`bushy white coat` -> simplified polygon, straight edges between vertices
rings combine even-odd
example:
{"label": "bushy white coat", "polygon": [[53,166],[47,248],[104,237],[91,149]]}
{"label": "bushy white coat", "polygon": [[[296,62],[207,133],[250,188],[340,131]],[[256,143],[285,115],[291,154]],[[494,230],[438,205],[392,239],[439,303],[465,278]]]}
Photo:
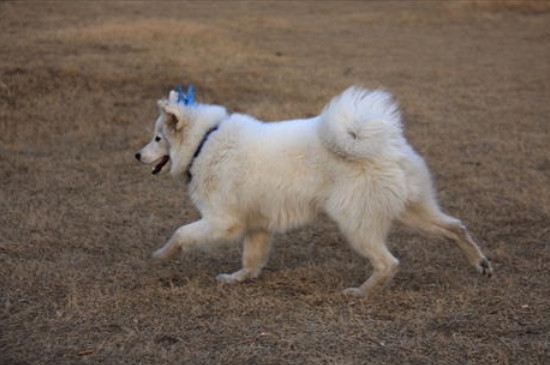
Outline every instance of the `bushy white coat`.
{"label": "bushy white coat", "polygon": [[267,261],[272,233],[281,232],[310,223],[323,211],[336,222],[353,248],[373,263],[374,274],[361,287],[346,289],[347,294],[366,296],[391,280],[397,271],[398,261],[387,249],[385,242],[392,221],[398,220],[417,229],[445,236],[455,240],[471,264],[484,274],[490,275],[492,271],[490,264],[459,220],[442,213],[436,201],[429,172],[423,160],[409,145],[403,136],[399,109],[389,93],[352,87],[333,99],[316,118],[265,123],[243,114],[229,114],[220,106],[196,104],[187,106],[178,103],[174,91],[167,100],[158,101],[161,113],[156,123],[155,138],[136,155],[142,162],[156,165],[155,172],[167,170],[176,178],[188,178],[188,193],[203,217],[199,221],[180,227],[164,247],[153,253],[156,258],[169,258],[182,247],[225,241],[234,241],[244,238],[243,268],[232,274],[222,274],[217,277],[222,282],[233,283],[257,277]]}

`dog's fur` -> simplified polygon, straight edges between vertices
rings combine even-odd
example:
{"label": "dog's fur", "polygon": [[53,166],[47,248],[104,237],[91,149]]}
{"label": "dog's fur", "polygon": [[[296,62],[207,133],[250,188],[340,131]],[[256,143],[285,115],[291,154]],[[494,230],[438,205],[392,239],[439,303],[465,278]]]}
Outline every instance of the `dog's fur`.
{"label": "dog's fur", "polygon": [[[492,272],[491,265],[459,220],[443,213],[436,200],[429,172],[424,161],[409,145],[403,136],[398,106],[387,92],[352,87],[333,99],[318,117],[265,124],[244,114],[228,114],[224,107],[202,104],[184,105],[177,102],[177,94],[172,90],[168,99],[159,100],[160,115],[156,122],[154,139],[135,156],[145,164],[157,164],[156,171],[168,171],[176,178],[193,177],[187,183],[189,195],[203,217],[199,221],[179,227],[166,245],[152,254],[157,258],[167,259],[184,247],[244,239],[242,269],[234,273],[218,275],[217,280],[227,283],[234,283],[257,277],[267,261],[271,245],[270,236],[311,222],[320,212],[324,212],[336,222],[352,247],[361,255],[370,259],[374,269],[373,275],[359,287],[347,289],[344,293],[360,296],[367,296],[390,281],[397,271],[398,261],[387,249],[385,241],[392,222],[396,220],[417,229],[453,239],[461,249],[469,263],[488,277]],[[169,155],[169,164],[159,163],[164,155]],[[204,142],[197,157],[192,157],[202,141]],[[217,126],[216,130],[205,139],[205,133]]]}

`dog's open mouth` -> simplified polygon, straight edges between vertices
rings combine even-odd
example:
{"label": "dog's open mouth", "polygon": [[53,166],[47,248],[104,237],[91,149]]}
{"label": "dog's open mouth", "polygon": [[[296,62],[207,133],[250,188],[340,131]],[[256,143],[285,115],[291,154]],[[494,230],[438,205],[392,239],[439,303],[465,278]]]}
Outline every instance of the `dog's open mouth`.
{"label": "dog's open mouth", "polygon": [[151,173],[155,175],[158,174],[170,159],[168,155],[164,155],[164,156],[160,158],[159,162],[155,165]]}

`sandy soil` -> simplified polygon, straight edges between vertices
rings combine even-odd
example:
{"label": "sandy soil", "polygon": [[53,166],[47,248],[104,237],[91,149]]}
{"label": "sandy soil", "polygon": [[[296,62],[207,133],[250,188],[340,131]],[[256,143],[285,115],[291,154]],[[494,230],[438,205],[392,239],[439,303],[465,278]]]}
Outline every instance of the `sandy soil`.
{"label": "sandy soil", "polygon": [[[550,6],[542,2],[327,2],[193,2],[2,2],[0,10],[0,363],[8,365],[64,364],[550,364],[550,228]],[[194,83],[198,99],[271,120],[315,115],[329,98],[351,84],[382,87],[394,93],[403,108],[407,137],[431,166],[444,210],[462,219],[493,262],[496,274],[488,281],[468,266],[453,243],[420,236],[396,226],[388,244],[401,262],[401,270],[388,290],[365,302],[341,296],[341,289],[361,283],[372,269],[348,248],[333,224],[323,217],[314,225],[276,238],[274,253],[263,275],[253,282],[229,287],[215,283],[214,275],[239,268],[239,247],[186,252],[177,260],[155,265],[148,256],[180,225],[198,217],[180,185],[166,177],[156,177],[133,160],[134,152],[149,139],[157,102],[173,85]]]}

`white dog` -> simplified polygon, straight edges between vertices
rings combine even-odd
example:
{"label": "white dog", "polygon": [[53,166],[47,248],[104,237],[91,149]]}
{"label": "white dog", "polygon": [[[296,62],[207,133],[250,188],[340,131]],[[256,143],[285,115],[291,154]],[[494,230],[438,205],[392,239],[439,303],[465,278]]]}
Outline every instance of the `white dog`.
{"label": "white dog", "polygon": [[468,262],[484,275],[491,276],[492,266],[459,220],[443,213],[436,200],[429,172],[423,159],[412,149],[403,136],[398,106],[387,92],[352,87],[333,99],[319,116],[309,119],[264,123],[244,114],[229,114],[220,106],[196,104],[180,92],[171,91],[168,99],[159,100],[160,115],[156,121],[154,139],[135,155],[140,162],[153,165],[153,174],[168,170],[173,177],[187,179],[188,193],[203,217],[199,221],[179,227],[163,248],[154,251],[153,257],[164,259],[171,257],[183,247],[244,239],[242,269],[231,274],[221,274],[216,277],[220,282],[235,283],[257,277],[267,261],[271,243],[270,236],[311,222],[320,212],[324,212],[335,221],[355,251],[370,260],[374,269],[372,276],[359,287],[346,289],[345,294],[367,296],[388,283],[397,272],[398,260],[388,251],[385,240],[393,220],[397,220],[416,229],[453,239],[463,252]]}

